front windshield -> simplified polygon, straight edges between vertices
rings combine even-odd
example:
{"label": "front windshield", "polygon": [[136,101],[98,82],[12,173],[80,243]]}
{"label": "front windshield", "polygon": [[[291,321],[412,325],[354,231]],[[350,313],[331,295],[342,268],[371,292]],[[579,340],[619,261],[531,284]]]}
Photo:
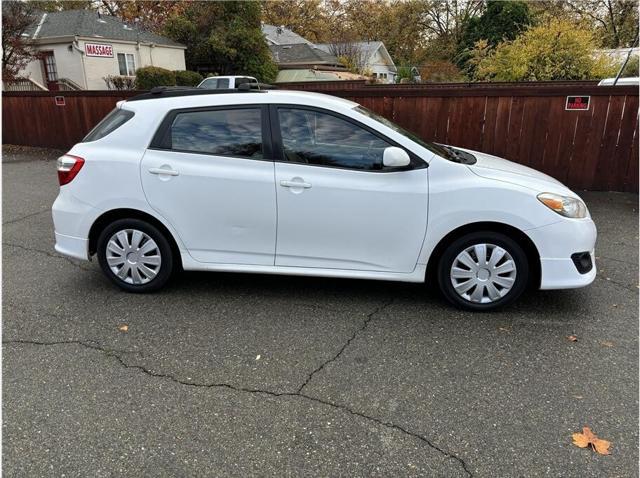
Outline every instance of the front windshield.
{"label": "front windshield", "polygon": [[457,158],[451,149],[436,143],[426,142],[413,133],[412,133],[383,117],[364,107],[359,105],[353,109],[377,121],[424,147],[433,153],[452,161],[456,161]]}

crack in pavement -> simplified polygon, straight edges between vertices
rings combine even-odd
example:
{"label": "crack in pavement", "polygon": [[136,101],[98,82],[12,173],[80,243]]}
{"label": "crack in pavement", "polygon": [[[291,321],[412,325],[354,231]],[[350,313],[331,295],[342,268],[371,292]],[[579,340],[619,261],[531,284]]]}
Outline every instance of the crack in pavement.
{"label": "crack in pavement", "polygon": [[[298,397],[339,410],[394,430],[399,431],[420,441],[447,458],[457,462],[468,476],[473,476],[465,461],[455,454],[447,451],[437,445],[424,436],[393,423],[354,410],[347,406],[305,394],[300,391],[292,392],[276,392],[268,390],[247,388],[225,383],[201,383],[193,381],[185,381],[173,375],[153,371],[142,365],[128,364],[120,354],[134,354],[142,356],[144,355],[140,352],[109,349],[92,340],[72,340],[48,342],[20,339],[4,340],[2,345],[30,345],[41,346],[74,345],[85,347],[102,353],[108,357],[115,358],[121,366],[127,369],[134,369],[140,371],[144,374],[151,377],[169,380],[180,385],[203,388],[223,388],[243,393],[260,394],[276,397]],[[334,358],[325,363],[329,363],[337,358],[349,342],[354,339],[358,332],[363,330],[377,312],[390,305],[391,302],[380,307],[368,315],[365,326],[361,327]]]}
{"label": "crack in pavement", "polygon": [[629,265],[636,266],[638,265],[637,261],[635,262],[630,262],[628,261],[615,258],[601,255],[596,256],[596,262],[597,262],[602,259],[609,260]]}
{"label": "crack in pavement", "polygon": [[318,367],[310,373],[304,383],[297,389],[297,393],[301,393],[306,386],[307,386],[314,376],[316,374],[323,370],[327,365],[337,360],[354,339],[356,338],[358,334],[364,331],[368,326],[374,316],[381,312],[392,304],[395,300],[391,299],[390,301],[378,307],[373,311],[367,315],[361,327],[355,330],[351,336],[343,345],[335,355],[324,362]]}
{"label": "crack in pavement", "polygon": [[13,247],[29,252],[33,252],[43,254],[47,256],[52,258],[61,259],[66,261],[78,268],[84,271],[98,273],[100,273],[96,270],[91,268],[85,267],[80,263],[74,261],[72,258],[39,249],[25,246],[18,244],[3,242],[3,246]]}
{"label": "crack in pavement", "polygon": [[596,275],[597,278],[606,282],[611,283],[631,292],[638,293],[638,287],[634,288],[632,285],[623,283],[603,276],[601,275]]}
{"label": "crack in pavement", "polygon": [[33,213],[28,214],[15,219],[6,221],[2,223],[3,226],[13,224],[32,217],[42,214],[51,210],[50,208],[46,208],[46,209]]}

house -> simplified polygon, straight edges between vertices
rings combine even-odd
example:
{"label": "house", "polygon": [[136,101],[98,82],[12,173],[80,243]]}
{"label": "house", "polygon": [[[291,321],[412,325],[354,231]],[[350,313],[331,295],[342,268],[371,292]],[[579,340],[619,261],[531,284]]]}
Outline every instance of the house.
{"label": "house", "polygon": [[310,68],[333,69],[345,69],[344,65],[339,62],[337,58],[314,46],[304,43],[299,44],[273,45],[269,47],[272,56],[279,69]]}
{"label": "house", "polygon": [[397,69],[392,59],[383,42],[379,41],[372,41],[368,42],[354,42],[347,44],[338,44],[324,43],[315,45],[320,49],[329,53],[340,51],[346,45],[348,50],[354,52],[359,57],[358,62],[360,68],[382,83],[395,83],[397,73]]}
{"label": "house", "polygon": [[41,55],[41,59],[28,64],[21,76],[27,77],[51,90],[68,89],[79,89],[102,90],[107,89],[104,77],[112,75],[121,76],[134,76],[137,68],[148,66],[156,66],[172,70],[185,70],[185,46],[165,37],[144,31],[113,16],[102,15],[91,10],[69,10],[65,11],[39,14],[38,19],[25,34]]}
{"label": "house", "polygon": [[273,58],[279,70],[275,83],[288,82],[313,81],[367,80],[365,76],[349,72],[335,55],[307,40],[301,36],[286,28],[263,24],[262,31],[268,44]]}
{"label": "house", "polygon": [[266,24],[262,24],[262,31],[269,46],[274,45],[282,45],[305,44],[313,46],[313,43],[283,26],[277,26]]}
{"label": "house", "polygon": [[311,44],[305,43],[296,43],[298,44],[274,45],[269,47],[272,56],[278,67],[279,71],[275,83],[305,81],[331,81],[365,79],[365,77],[350,72],[340,63],[336,57],[327,53]]}

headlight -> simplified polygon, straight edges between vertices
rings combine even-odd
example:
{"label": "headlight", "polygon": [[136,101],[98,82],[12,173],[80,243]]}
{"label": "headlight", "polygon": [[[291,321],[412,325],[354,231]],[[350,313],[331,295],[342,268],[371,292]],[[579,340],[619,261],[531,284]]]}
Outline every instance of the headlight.
{"label": "headlight", "polygon": [[588,213],[586,206],[581,200],[574,198],[551,193],[540,193],[537,197],[542,203],[560,215],[571,218],[582,218],[587,217]]}

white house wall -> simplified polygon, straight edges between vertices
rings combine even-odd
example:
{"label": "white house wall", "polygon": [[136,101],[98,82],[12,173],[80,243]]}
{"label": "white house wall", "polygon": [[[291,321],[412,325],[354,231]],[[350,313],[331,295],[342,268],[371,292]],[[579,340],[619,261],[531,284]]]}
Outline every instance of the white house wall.
{"label": "white house wall", "polygon": [[[136,69],[145,66],[156,66],[172,70],[185,70],[186,66],[183,48],[175,48],[157,45],[153,47],[145,44],[138,47],[136,44],[94,39],[95,40],[78,40],[78,47],[84,51],[86,42],[112,45],[114,54],[113,58],[86,56],[75,48],[71,49],[71,41],[62,43],[46,44],[41,44],[37,47],[39,51],[52,51],[54,55],[59,79],[68,78],[83,88],[91,90],[103,90],[107,88],[103,78],[110,75],[120,75],[117,54],[126,53],[134,55]],[[21,76],[29,77],[46,87],[42,62],[38,60],[29,63],[21,73]]]}
{"label": "white house wall", "polygon": [[156,66],[172,70],[185,70],[184,50],[181,48],[174,48],[159,46],[152,47],[148,45],[140,45],[139,48],[136,44],[126,43],[120,43],[112,41],[84,41],[80,40],[80,48],[84,50],[86,43],[102,43],[112,45],[114,54],[113,58],[109,58],[85,56],[85,66],[87,78],[87,89],[106,89],[106,85],[103,78],[110,75],[120,75],[118,61],[117,57],[118,53],[130,54],[134,55],[136,69],[141,67],[150,66]]}
{"label": "white house wall", "polygon": [[366,68],[372,72],[379,79],[381,74],[386,74],[387,76],[386,80],[379,80],[387,83],[394,83],[396,74],[394,65],[390,64],[388,60],[385,55],[382,55],[379,48],[374,54],[369,57],[366,66]]}
{"label": "white house wall", "polygon": [[[38,45],[38,51],[43,52],[48,51],[52,51],[55,59],[58,78],[67,78],[84,87],[85,85],[83,74],[81,55],[77,50],[69,51],[70,43],[59,43],[57,44],[44,44]],[[47,84],[41,60],[37,60],[29,63],[21,75],[29,77],[46,87]]]}
{"label": "white house wall", "polygon": [[37,82],[46,87],[46,84],[43,77],[43,72],[42,65],[40,60],[36,60],[29,63],[27,65],[21,73],[20,76],[22,76],[30,78]]}

